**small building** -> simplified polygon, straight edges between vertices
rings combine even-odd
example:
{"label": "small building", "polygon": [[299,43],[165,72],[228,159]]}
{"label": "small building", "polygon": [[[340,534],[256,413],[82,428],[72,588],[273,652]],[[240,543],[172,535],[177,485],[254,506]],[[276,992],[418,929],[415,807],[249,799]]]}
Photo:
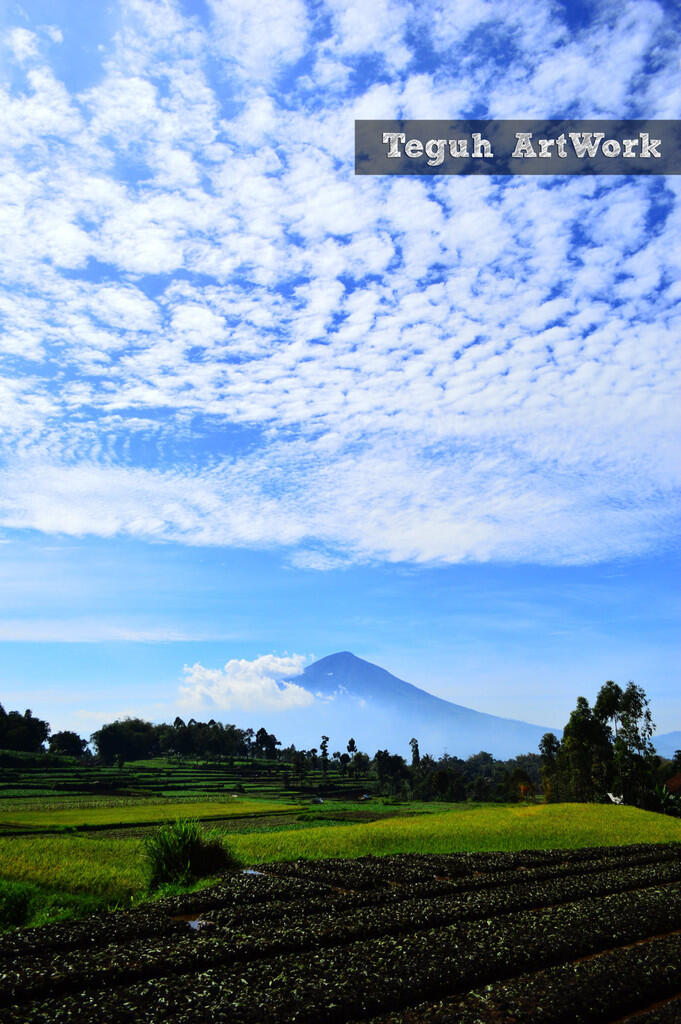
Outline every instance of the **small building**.
{"label": "small building", "polygon": [[679,772],[666,781],[665,785],[669,793],[673,794],[677,794],[681,793],[681,772]]}

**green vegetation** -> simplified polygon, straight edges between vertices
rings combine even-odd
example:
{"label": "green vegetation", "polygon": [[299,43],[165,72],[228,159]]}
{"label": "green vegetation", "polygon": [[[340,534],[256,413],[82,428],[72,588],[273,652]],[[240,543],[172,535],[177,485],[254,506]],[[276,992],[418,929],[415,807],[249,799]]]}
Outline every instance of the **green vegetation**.
{"label": "green vegetation", "polygon": [[[291,815],[290,824],[266,831],[254,830],[259,817],[253,817],[254,831],[229,834],[229,848],[244,866],[308,858],[382,856],[404,853],[442,853],[534,849],[565,849],[620,844],[681,842],[681,821],[629,807],[606,805],[435,805],[430,804],[398,806],[376,801],[375,813],[397,815],[374,821],[334,822],[332,815],[364,811],[366,805],[343,803],[344,812],[329,805],[303,813],[313,821],[301,822]],[[145,898],[149,877],[143,837],[108,837],[105,832],[91,834],[0,837],[0,879],[34,886],[31,923],[45,919],[41,908],[52,907],[47,919],[76,914],[79,900],[86,898],[86,912],[96,907],[130,906]],[[225,867],[215,867],[216,875]]]}
{"label": "green vegetation", "polygon": [[0,703],[0,749],[5,748],[26,752],[36,752],[41,751],[50,731],[49,723],[34,717],[29,708],[22,715],[17,711],[6,712],[4,708]]}
{"label": "green vegetation", "polygon": [[340,825],[333,829],[241,835],[234,837],[234,850],[245,864],[302,858],[355,857],[404,853],[451,853],[461,851],[480,851],[538,849],[562,849],[647,842],[660,843],[681,841],[681,821],[633,808],[591,804],[479,806],[458,804],[440,812],[354,825]]}
{"label": "green vegetation", "polygon": [[[514,1019],[548,1024],[621,1020],[652,1006],[650,1020],[678,1020],[681,973],[677,934],[681,923],[681,847],[677,844],[601,848],[301,861],[270,865],[262,872],[225,875],[218,885],[187,895],[166,898],[130,911],[34,932],[12,933],[0,937],[0,1013],[5,1024],[100,1024],[101,1020],[145,1021],[149,1024],[190,1024],[198,1020],[228,1020],[233,1024],[252,1024],[256,1021],[344,1024],[418,1024],[455,1020],[459,1024],[493,1024]],[[672,1000],[670,1016],[656,1016],[661,999]]]}
{"label": "green vegetation", "polygon": [[51,887],[25,882],[14,882],[0,878],[0,927],[13,927],[45,924],[54,921],[78,917],[93,913],[107,906],[97,894],[84,892],[71,893]]}
{"label": "green vegetation", "polygon": [[0,885],[0,920],[7,926],[18,926],[27,923],[31,916],[32,904],[34,897],[34,887],[27,884],[1,880]]}
{"label": "green vegetation", "polygon": [[[381,749],[371,759],[350,737],[345,752],[330,752],[327,735],[309,751],[286,747],[266,729],[244,730],[212,721],[154,725],[137,718],[110,723],[93,734],[96,758],[74,732],[55,733],[44,751],[50,725],[26,713],[0,711],[0,738],[15,749],[0,750],[0,926],[52,921],[102,908],[129,907],[143,900],[150,884],[188,888],[220,874],[232,863],[224,843],[245,866],[302,859],[536,849],[569,849],[614,844],[681,842],[681,821],[673,819],[680,801],[664,784],[681,765],[657,758],[651,744],[652,722],[645,693],[631,682],[624,690],[611,681],[603,686],[592,708],[580,697],[561,741],[547,733],[539,754],[526,754],[502,763],[485,751],[465,759],[445,755],[436,760],[420,751],[417,737],[410,740],[411,761]],[[151,829],[177,819],[195,819],[149,836]],[[606,803],[608,792],[622,793],[626,807]]]}
{"label": "green vegetation", "polygon": [[526,753],[502,762],[484,750],[465,759],[445,754],[437,759],[420,751],[417,736],[410,739],[411,763],[386,749],[369,756],[350,737],[344,750],[329,751],[329,736],[322,735],[318,747],[302,750],[287,746],[261,726],[257,731],[209,720],[153,724],[140,718],[127,718],[104,725],[90,736],[96,757],[77,734],[65,730],[49,737],[49,753],[43,750],[51,726],[30,713],[0,710],[0,742],[14,749],[0,752],[0,795],[43,792],[47,796],[61,794],[92,796],[217,796],[236,791],[250,796],[294,799],[310,795],[353,798],[367,791],[409,800],[441,802],[475,801],[506,802],[542,798],[552,801],[607,802],[612,792],[628,804],[666,813],[681,813],[681,801],[663,787],[675,772],[674,763],[658,757],[652,745],[653,720],[644,691],[631,682],[624,688],[610,680],[601,689],[593,707],[581,696],[560,741],[551,733],[545,735],[539,753]]}
{"label": "green vegetation", "polygon": [[145,885],[145,875],[140,839],[93,839],[85,836],[55,835],[49,836],[0,838],[0,879],[36,884],[47,891],[53,890],[65,893],[94,895],[102,906],[120,902],[129,903],[134,896],[141,895]]}
{"label": "green vegetation", "polygon": [[652,740],[654,726],[648,701],[643,689],[631,682],[623,689],[613,681],[608,681],[601,688],[592,709],[586,699],[580,696],[567,724],[560,742],[552,732],[545,734],[540,745],[543,761],[542,772],[546,796],[549,801],[607,801],[613,794],[617,801],[665,813],[681,815],[681,803],[671,796],[663,794],[662,785],[673,770],[673,763],[664,762],[656,755]]}
{"label": "green vegetation", "polygon": [[299,805],[268,800],[229,799],[176,802],[172,801],[146,801],[102,803],[93,805],[59,806],[51,805],[17,809],[14,805],[0,805],[0,831],[6,833],[11,830],[40,829],[51,829],[69,827],[91,828],[105,826],[119,826],[170,821],[179,816],[188,816],[204,819],[263,814],[273,811],[281,812],[298,810]]}
{"label": "green vegetation", "polygon": [[179,819],[173,823],[163,826],[146,839],[143,846],[145,858],[150,870],[149,887],[154,890],[167,883],[186,885],[199,878],[218,874],[239,866],[238,861],[221,840],[220,834],[214,830],[206,835],[197,821],[192,819]]}

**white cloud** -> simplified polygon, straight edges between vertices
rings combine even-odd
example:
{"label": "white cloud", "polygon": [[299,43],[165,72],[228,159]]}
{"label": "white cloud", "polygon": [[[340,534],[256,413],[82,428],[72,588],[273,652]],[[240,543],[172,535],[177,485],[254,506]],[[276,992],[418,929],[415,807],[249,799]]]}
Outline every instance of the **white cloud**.
{"label": "white cloud", "polygon": [[15,28],[9,32],[8,41],[11,48],[17,60],[23,62],[28,58],[37,56],[38,52],[37,39],[35,34],[27,29],[19,28]]}
{"label": "white cloud", "polygon": [[407,21],[411,6],[387,0],[374,0],[370,6],[360,0],[328,0],[327,7],[332,12],[335,32],[329,48],[340,54],[380,53],[390,68],[400,70],[411,60],[412,54],[404,39]]}
{"label": "white cloud", "polygon": [[219,56],[234,63],[243,75],[253,78],[257,81],[266,81],[275,75],[282,65],[293,63],[302,55],[308,30],[306,8],[302,0],[262,0],[257,5],[247,0],[209,0],[215,24]]}
{"label": "white cloud", "polygon": [[44,27],[45,32],[53,43],[57,44],[61,44],[63,41],[63,33],[57,26],[49,25]]}
{"label": "white cloud", "polygon": [[[674,34],[654,2],[599,8],[589,29],[568,31],[558,11],[539,3],[435,4],[430,28],[417,4],[328,3],[310,13],[298,0],[262,6],[214,1],[210,7],[224,64],[217,82],[208,29],[170,0],[127,0],[100,79],[82,93],[71,92],[47,64],[21,64],[35,43],[22,28],[15,40],[17,87],[2,97],[7,122],[0,159],[0,283],[0,349],[9,362],[0,389],[5,468],[0,510],[3,528],[177,540],[194,544],[287,545],[292,565],[327,568],[356,559],[435,561],[500,558],[553,562],[585,561],[648,550],[670,540],[678,497],[679,279],[680,183],[675,179],[375,179],[352,175],[352,120],[357,116],[462,114],[487,95],[494,114],[615,111],[627,97],[649,116],[665,110],[676,72]],[[414,42],[426,31],[447,59],[427,71],[413,69]],[[374,67],[359,91],[353,69],[360,54]],[[591,110],[581,111],[585,74]],[[657,71],[641,73],[653,55]]]}
{"label": "white cloud", "polygon": [[279,656],[265,655],[251,661],[244,659],[232,659],[225,664],[224,669],[208,669],[198,663],[184,668],[187,683],[179,688],[179,704],[186,708],[213,707],[220,710],[269,711],[281,711],[308,706],[314,702],[314,695],[295,683],[279,681],[283,678],[300,675],[307,657],[300,655]]}

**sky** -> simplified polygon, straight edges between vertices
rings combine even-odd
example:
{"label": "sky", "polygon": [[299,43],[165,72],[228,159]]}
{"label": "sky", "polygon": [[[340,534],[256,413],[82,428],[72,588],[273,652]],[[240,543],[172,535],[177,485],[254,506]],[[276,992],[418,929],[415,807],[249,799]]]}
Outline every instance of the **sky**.
{"label": "sky", "polygon": [[681,728],[679,672],[679,500],[681,176],[354,176],[355,118],[678,118],[681,114],[681,13],[675,3],[647,0],[460,0],[438,3],[344,0],[114,0],[103,6],[79,0],[6,0],[0,15],[0,700],[83,734],[124,713],[166,721],[181,712],[258,727],[261,709],[286,740],[286,714],[304,697],[276,680],[333,651],[349,650],[432,692],[483,711],[561,728],[580,694],[592,699],[605,679],[635,680],[649,695],[660,733]]}

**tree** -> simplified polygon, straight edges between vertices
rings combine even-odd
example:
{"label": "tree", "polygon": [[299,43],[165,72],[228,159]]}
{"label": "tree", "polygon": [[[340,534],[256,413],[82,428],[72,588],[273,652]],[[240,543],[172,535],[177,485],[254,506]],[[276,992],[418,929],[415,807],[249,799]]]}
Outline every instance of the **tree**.
{"label": "tree", "polygon": [[64,730],[53,734],[49,740],[49,752],[77,758],[81,758],[84,754],[87,748],[87,742],[76,733],[68,730]]}
{"label": "tree", "polygon": [[121,765],[127,761],[147,758],[155,753],[158,748],[157,735],[157,728],[150,723],[138,718],[128,718],[121,720],[117,720],[104,726],[92,734],[91,740],[95,746],[98,756],[107,764],[117,763]]}
{"label": "tree", "polygon": [[352,762],[352,770],[357,779],[367,775],[370,767],[370,758],[365,752],[357,751],[354,756]]}
{"label": "tree", "polygon": [[614,742],[614,758],[616,770],[622,794],[626,803],[646,804],[646,796],[654,787],[654,775],[657,764],[656,753],[652,741],[654,726],[648,700],[643,689],[630,681],[622,693],[619,712],[620,716],[620,730]]}
{"label": "tree", "polygon": [[621,713],[623,693],[621,687],[610,679],[601,687],[594,705],[594,714],[605,724],[611,723],[615,739],[617,736]]}
{"label": "tree", "polygon": [[563,774],[569,800],[588,802],[604,798],[612,783],[612,750],[609,727],[595,714],[584,697],[579,697],[576,705],[564,730],[558,762]]}
{"label": "tree", "polygon": [[585,697],[579,697],[559,743],[553,734],[545,734],[540,744],[543,763],[542,770],[547,798],[551,801],[562,800],[589,801],[606,799],[609,792],[621,794],[626,802],[646,807],[651,801],[655,783],[655,771],[659,762],[652,744],[654,726],[647,698],[643,689],[630,681],[624,689],[610,679],[601,688],[592,709]]}
{"label": "tree", "polygon": [[256,754],[266,757],[273,758],[277,755],[276,747],[281,745],[281,741],[277,739],[275,735],[267,732],[267,730],[262,726],[255,735],[254,747]]}
{"label": "tree", "polygon": [[352,757],[357,751],[355,739],[351,737],[348,742],[347,747],[347,751]]}
{"label": "tree", "polygon": [[412,738],[409,742],[412,754],[411,766],[414,768],[418,767],[420,762],[420,755],[418,742],[416,738]]}
{"label": "tree", "polygon": [[539,745],[540,752],[543,758],[550,764],[554,763],[560,748],[560,742],[553,732],[546,732],[542,738]]}
{"label": "tree", "polygon": [[293,752],[292,761],[292,768],[294,773],[298,778],[299,785],[302,785],[305,776],[307,772],[307,764],[305,751],[301,750],[297,750]]}
{"label": "tree", "polygon": [[386,787],[390,793],[395,794],[402,788],[402,784],[408,782],[410,778],[409,769],[401,755],[393,755],[386,749],[377,751],[374,757],[374,761],[380,785]]}
{"label": "tree", "polygon": [[328,752],[329,736],[323,735],[321,739],[320,745],[322,765],[322,770],[325,777],[328,769]]}
{"label": "tree", "polygon": [[563,799],[562,786],[562,780],[559,775],[557,761],[560,750],[560,742],[553,732],[546,732],[542,738],[539,745],[540,754],[542,759],[541,775],[547,802],[555,802]]}
{"label": "tree", "polygon": [[513,771],[509,773],[506,782],[507,796],[510,801],[514,801],[520,798],[524,800],[534,796],[535,790],[534,784],[525,770],[517,766]]}
{"label": "tree", "polygon": [[0,704],[0,748],[28,752],[40,752],[50,733],[49,723],[34,717],[30,709],[26,709],[23,715],[16,711],[6,712]]}

